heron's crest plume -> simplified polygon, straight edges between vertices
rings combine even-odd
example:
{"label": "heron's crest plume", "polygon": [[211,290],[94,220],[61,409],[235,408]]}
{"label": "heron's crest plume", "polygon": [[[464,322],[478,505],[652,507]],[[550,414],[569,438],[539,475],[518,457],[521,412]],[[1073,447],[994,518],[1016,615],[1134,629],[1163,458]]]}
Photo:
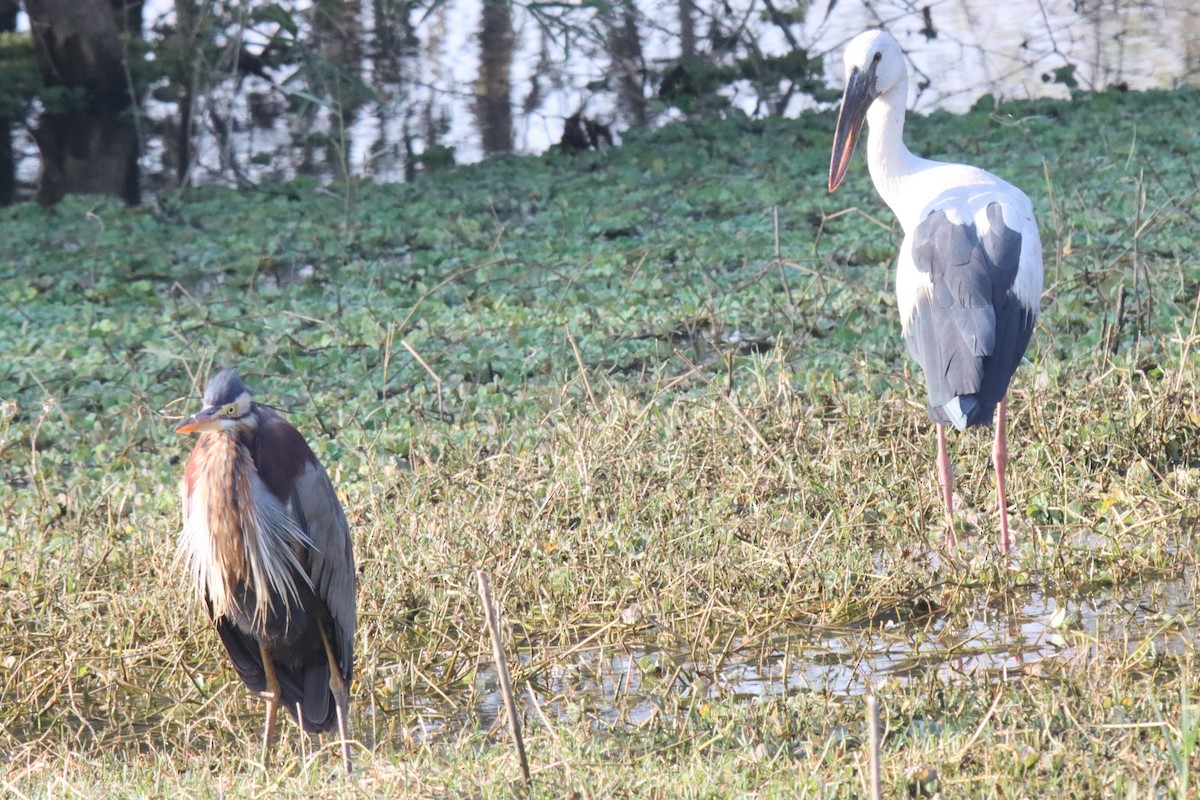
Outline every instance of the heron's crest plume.
{"label": "heron's crest plume", "polygon": [[216,406],[234,402],[241,395],[248,392],[236,369],[227,367],[216,373],[210,380],[203,397],[204,404],[208,407]]}

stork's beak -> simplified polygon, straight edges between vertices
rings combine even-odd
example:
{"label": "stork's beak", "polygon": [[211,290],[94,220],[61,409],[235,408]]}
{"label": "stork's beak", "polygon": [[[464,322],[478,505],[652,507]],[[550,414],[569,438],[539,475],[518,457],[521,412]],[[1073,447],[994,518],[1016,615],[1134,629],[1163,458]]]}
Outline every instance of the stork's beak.
{"label": "stork's beak", "polygon": [[830,167],[828,186],[830,192],[836,190],[843,180],[848,169],[860,131],[868,110],[876,95],[875,90],[876,85],[875,64],[874,62],[864,71],[856,67],[852,70],[845,88],[836,128]]}
{"label": "stork's beak", "polygon": [[219,417],[219,408],[215,407],[210,407],[203,410],[183,421],[175,429],[176,434],[187,434],[208,429]]}

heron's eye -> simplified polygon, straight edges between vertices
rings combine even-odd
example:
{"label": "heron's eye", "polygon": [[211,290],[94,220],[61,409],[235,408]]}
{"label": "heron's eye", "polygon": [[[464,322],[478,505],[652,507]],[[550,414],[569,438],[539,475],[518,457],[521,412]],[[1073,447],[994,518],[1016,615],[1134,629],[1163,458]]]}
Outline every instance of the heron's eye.
{"label": "heron's eye", "polygon": [[235,404],[229,404],[222,409],[222,414],[226,416],[232,417],[236,415],[237,408]]}
{"label": "heron's eye", "polygon": [[881,52],[876,52],[873,57],[872,62],[876,64],[880,62],[881,58]]}

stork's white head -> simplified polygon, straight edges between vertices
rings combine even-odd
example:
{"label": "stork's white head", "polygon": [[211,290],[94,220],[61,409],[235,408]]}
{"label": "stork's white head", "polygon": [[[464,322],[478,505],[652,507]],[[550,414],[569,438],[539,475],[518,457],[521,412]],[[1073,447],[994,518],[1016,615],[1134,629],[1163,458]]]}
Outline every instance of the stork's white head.
{"label": "stork's white head", "polygon": [[836,130],[829,179],[829,190],[834,191],[844,178],[861,128],[870,106],[879,96],[895,90],[905,94],[907,90],[907,69],[901,49],[895,39],[883,30],[870,30],[859,35],[850,42],[844,53],[846,84]]}
{"label": "stork's white head", "polygon": [[886,31],[878,30],[869,30],[857,36],[848,44],[844,54],[844,60],[847,85],[851,84],[856,70],[865,77],[870,71],[874,77],[874,85],[866,88],[872,99],[887,92],[902,83],[907,84],[907,71],[903,54],[897,41]]}

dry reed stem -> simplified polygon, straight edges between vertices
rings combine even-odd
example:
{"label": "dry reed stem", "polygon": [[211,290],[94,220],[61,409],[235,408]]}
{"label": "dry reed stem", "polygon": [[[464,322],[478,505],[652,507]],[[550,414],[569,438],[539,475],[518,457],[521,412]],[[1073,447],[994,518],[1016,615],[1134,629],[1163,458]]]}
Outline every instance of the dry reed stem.
{"label": "dry reed stem", "polygon": [[500,627],[491,594],[488,577],[483,570],[476,570],[480,597],[483,604],[485,620],[493,646],[493,652],[497,670],[498,681],[509,722],[509,726],[526,789],[533,785],[514,695],[512,691],[511,681],[506,661]]}
{"label": "dry reed stem", "polygon": [[872,692],[867,695],[867,718],[869,745],[871,796],[874,800],[882,800],[882,789],[880,757],[880,741],[878,705],[876,695]]}

